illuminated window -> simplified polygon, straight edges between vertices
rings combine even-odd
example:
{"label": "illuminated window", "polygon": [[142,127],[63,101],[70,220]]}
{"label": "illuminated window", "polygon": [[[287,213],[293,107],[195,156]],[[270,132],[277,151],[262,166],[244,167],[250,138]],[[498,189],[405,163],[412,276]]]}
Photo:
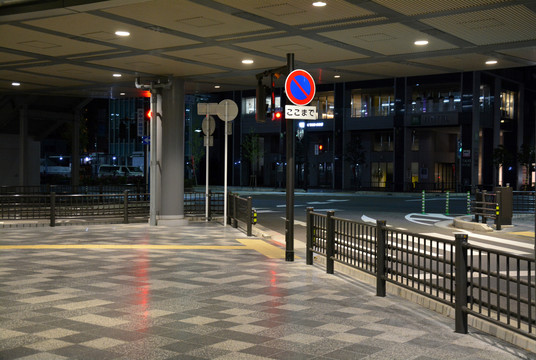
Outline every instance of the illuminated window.
{"label": "illuminated window", "polygon": [[501,93],[501,118],[504,119],[514,119],[515,117],[515,100],[516,94],[515,92],[506,90]]}
{"label": "illuminated window", "polygon": [[365,90],[361,89],[352,91],[352,96],[351,105],[352,111],[352,117],[390,116],[394,114],[394,93],[392,88],[386,88],[384,89],[377,89]]}
{"label": "illuminated window", "polygon": [[325,92],[323,93],[317,93],[316,96],[309,105],[313,106],[316,105],[318,110],[318,119],[333,119],[334,115],[334,92]]}

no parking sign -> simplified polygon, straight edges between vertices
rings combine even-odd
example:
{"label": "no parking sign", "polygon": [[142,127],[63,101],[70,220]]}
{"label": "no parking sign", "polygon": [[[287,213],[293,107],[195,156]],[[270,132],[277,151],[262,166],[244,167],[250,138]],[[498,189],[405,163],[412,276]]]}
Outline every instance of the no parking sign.
{"label": "no parking sign", "polygon": [[306,105],[311,102],[315,95],[316,89],[314,80],[310,74],[304,70],[298,69],[291,72],[287,77],[285,83],[285,89],[287,96],[290,101],[296,105]]}

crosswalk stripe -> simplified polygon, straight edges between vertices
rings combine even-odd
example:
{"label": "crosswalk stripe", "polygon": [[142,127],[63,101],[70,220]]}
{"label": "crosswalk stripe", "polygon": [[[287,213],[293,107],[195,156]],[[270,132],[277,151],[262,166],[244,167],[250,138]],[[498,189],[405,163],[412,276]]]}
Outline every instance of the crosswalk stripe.
{"label": "crosswalk stripe", "polygon": [[[487,248],[491,250],[496,250],[507,251],[515,255],[526,255],[528,251],[522,251],[514,250],[505,246],[504,247],[505,242],[509,242],[508,244],[513,246],[520,247],[526,247],[527,244],[520,243],[510,240],[495,238],[487,236],[487,238],[490,238],[494,240],[484,239],[480,239],[484,241],[481,241],[473,239],[475,238],[479,239],[479,234],[470,233],[468,241],[471,244],[482,246]],[[421,235],[440,238],[448,240],[454,240],[454,236],[438,233],[424,233]],[[503,244],[503,246],[496,246],[489,243],[485,241],[494,241],[495,242]]]}

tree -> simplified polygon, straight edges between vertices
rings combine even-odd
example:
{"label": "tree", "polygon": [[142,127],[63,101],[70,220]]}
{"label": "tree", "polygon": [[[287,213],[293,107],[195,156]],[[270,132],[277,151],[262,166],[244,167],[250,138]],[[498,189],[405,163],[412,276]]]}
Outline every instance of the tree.
{"label": "tree", "polygon": [[356,140],[352,140],[347,143],[344,150],[345,161],[349,163],[353,171],[354,182],[356,185],[356,190],[361,186],[360,181],[360,173],[359,169],[361,165],[365,163],[365,151],[361,143],[361,139],[359,138],[354,139]]}
{"label": "tree", "polygon": [[255,133],[253,129],[251,129],[249,134],[244,136],[241,147],[243,161],[244,159],[249,165],[250,174],[256,176],[256,172],[259,161],[259,158],[262,150],[260,146],[259,139],[259,135]]}
{"label": "tree", "polygon": [[190,149],[191,157],[189,165],[192,169],[194,175],[194,179],[195,185],[198,185],[197,176],[199,172],[199,167],[201,159],[205,156],[205,147],[203,143],[203,136],[198,133],[193,133],[191,139]]}
{"label": "tree", "polygon": [[526,144],[522,144],[520,150],[517,155],[517,159],[520,165],[526,167],[526,178],[525,184],[529,189],[531,186],[531,174],[533,169],[533,165],[535,161],[535,153],[534,148],[530,145]]}

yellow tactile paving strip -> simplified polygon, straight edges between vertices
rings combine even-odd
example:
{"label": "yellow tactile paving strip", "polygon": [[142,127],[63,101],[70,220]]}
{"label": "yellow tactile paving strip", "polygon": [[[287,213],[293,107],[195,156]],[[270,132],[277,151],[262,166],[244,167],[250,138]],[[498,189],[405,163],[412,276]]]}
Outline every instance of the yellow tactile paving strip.
{"label": "yellow tactile paving strip", "polygon": [[90,250],[103,249],[112,249],[116,250],[135,249],[162,250],[254,250],[264,255],[269,258],[274,258],[276,259],[285,258],[285,251],[275,246],[271,245],[260,239],[235,239],[243,245],[223,245],[219,246],[205,245],[167,245],[145,244],[58,244],[12,245],[0,245],[0,250],[43,249],[86,249]]}
{"label": "yellow tactile paving strip", "polygon": [[524,236],[531,237],[535,237],[535,232],[525,231],[521,232],[512,232],[512,234]]}

